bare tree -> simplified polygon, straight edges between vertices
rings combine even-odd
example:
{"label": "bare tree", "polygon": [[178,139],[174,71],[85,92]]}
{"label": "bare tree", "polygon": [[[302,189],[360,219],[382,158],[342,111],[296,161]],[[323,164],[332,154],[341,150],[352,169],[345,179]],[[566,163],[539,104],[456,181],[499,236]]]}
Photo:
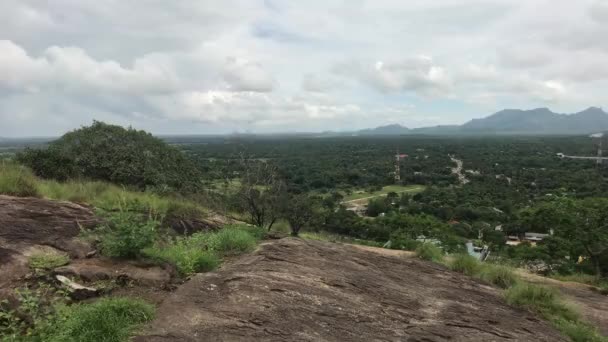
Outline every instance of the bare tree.
{"label": "bare tree", "polygon": [[259,160],[248,159],[241,156],[241,161],[243,168],[243,174],[241,187],[237,195],[242,209],[248,214],[252,224],[270,230],[274,224],[280,217],[282,213],[282,204],[285,200],[285,185],[283,181],[280,177],[276,167],[263,160]]}
{"label": "bare tree", "polygon": [[283,204],[283,212],[285,217],[290,224],[291,228],[291,236],[297,236],[302,228],[311,222],[314,216],[313,201],[306,194],[300,194],[298,195],[290,196],[289,200]]}

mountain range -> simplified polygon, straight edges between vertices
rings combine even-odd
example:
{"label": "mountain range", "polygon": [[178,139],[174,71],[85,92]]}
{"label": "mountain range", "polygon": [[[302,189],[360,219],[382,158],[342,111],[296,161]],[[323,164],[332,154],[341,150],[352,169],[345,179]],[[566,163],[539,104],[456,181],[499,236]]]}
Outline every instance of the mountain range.
{"label": "mountain range", "polygon": [[505,109],[484,118],[471,120],[461,125],[448,125],[410,129],[398,124],[394,124],[352,132],[355,135],[393,135],[416,134],[459,134],[492,135],[497,134],[508,135],[512,134],[531,135],[568,135],[589,134],[608,130],[608,113],[597,107],[591,107],[580,112],[569,114],[557,114],[546,108],[540,108],[529,110]]}

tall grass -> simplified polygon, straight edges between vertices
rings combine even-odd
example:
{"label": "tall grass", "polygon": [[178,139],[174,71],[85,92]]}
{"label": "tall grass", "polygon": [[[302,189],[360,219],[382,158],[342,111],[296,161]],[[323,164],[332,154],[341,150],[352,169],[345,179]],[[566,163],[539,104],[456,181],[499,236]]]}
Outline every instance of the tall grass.
{"label": "tall grass", "polygon": [[516,284],[517,280],[515,273],[512,268],[504,265],[490,264],[482,264],[478,274],[479,278],[485,281],[493,284],[501,288],[506,289]]}
{"label": "tall grass", "polygon": [[93,342],[97,341],[116,342],[127,341],[140,325],[151,320],[154,315],[154,307],[142,300],[127,298],[104,298],[90,304],[78,304],[61,308],[54,319],[49,320],[44,328],[38,332],[41,341],[70,341]]}
{"label": "tall grass", "polygon": [[183,276],[199,272],[213,271],[220,263],[220,259],[216,253],[209,249],[209,243],[210,233],[196,233],[188,237],[178,237],[165,242],[159,242],[153,247],[147,248],[142,251],[144,255],[154,260],[161,262],[167,262],[174,265],[178,271]]}
{"label": "tall grass", "polygon": [[518,279],[512,268],[504,265],[486,263],[482,263],[473,257],[465,254],[454,256],[452,260],[447,263],[452,270],[486,281],[504,289],[504,297],[508,303],[538,313],[553,324],[558,330],[575,342],[585,342],[608,341],[605,337],[601,336],[595,328],[580,319],[580,315],[572,308],[564,304],[557,291],[547,287],[528,283]]}
{"label": "tall grass", "polygon": [[465,274],[470,276],[474,276],[478,274],[480,270],[481,266],[477,259],[467,254],[458,254],[453,256],[452,260],[448,263],[448,267],[454,271]]}
{"label": "tall grass", "polygon": [[261,233],[259,229],[242,226],[227,226],[217,232],[202,232],[196,233],[188,237],[180,237],[158,242],[152,247],[143,250],[144,255],[154,260],[174,264],[181,275],[187,275],[199,272],[205,272],[213,270],[220,264],[222,256],[239,254],[251,251],[255,248],[257,240],[261,237]]}
{"label": "tall grass", "polygon": [[436,262],[441,262],[444,258],[443,252],[440,248],[435,245],[431,243],[422,243],[417,247],[415,251],[418,258],[425,260]]}
{"label": "tall grass", "polygon": [[256,237],[244,229],[237,226],[228,226],[211,235],[209,239],[209,245],[211,249],[221,254],[227,255],[231,255],[243,253],[251,251],[256,247]]}
{"label": "tall grass", "polygon": [[22,197],[38,197],[40,195],[36,178],[30,169],[11,162],[0,161],[0,194]]}

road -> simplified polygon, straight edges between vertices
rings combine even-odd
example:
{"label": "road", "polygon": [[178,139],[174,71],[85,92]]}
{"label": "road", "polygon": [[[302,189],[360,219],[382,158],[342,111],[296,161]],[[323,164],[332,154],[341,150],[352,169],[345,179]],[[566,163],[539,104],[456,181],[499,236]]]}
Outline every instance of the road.
{"label": "road", "polygon": [[462,185],[466,184],[470,182],[463,173],[463,164],[462,160],[456,159],[453,155],[449,155],[450,158],[452,162],[456,163],[456,167],[455,168],[451,168],[452,173],[457,175],[459,180]]}

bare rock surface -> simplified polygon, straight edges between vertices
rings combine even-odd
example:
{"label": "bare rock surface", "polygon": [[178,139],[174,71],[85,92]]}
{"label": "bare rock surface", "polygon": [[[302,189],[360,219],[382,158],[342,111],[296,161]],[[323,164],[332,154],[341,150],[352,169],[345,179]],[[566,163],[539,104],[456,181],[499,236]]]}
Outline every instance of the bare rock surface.
{"label": "bare rock surface", "polygon": [[351,246],[287,238],[263,243],[257,251],[215,272],[197,275],[170,295],[159,308],[157,317],[136,341],[430,341],[564,341],[563,337],[545,321],[530,313],[507,305],[497,290],[435,264],[401,256],[380,254]]}

